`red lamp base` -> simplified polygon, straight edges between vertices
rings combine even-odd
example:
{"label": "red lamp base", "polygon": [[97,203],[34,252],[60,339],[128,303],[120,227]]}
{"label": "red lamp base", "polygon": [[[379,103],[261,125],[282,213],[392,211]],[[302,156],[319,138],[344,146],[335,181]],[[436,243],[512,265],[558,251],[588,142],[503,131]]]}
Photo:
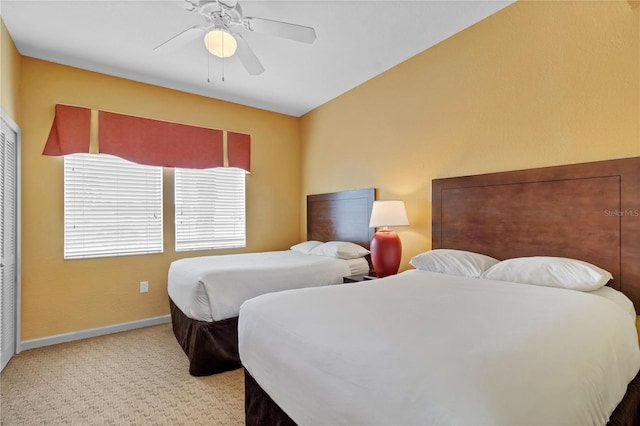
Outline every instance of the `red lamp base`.
{"label": "red lamp base", "polygon": [[370,246],[371,258],[375,272],[378,277],[383,277],[396,274],[398,271],[401,259],[402,248],[400,239],[396,232],[392,230],[378,230],[372,238]]}

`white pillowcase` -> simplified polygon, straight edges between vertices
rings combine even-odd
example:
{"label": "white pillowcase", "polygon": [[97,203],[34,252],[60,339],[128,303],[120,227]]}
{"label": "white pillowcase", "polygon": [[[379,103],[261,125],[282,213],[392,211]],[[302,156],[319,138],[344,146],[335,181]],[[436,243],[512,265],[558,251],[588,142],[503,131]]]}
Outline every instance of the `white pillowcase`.
{"label": "white pillowcase", "polygon": [[311,241],[308,241],[302,242],[290,247],[291,250],[299,252],[306,254],[309,254],[310,251],[323,243],[319,241],[309,240]]}
{"label": "white pillowcase", "polygon": [[370,253],[368,250],[361,246],[351,242],[331,241],[320,245],[312,249],[309,254],[333,257],[344,259],[352,259],[364,257]]}
{"label": "white pillowcase", "polygon": [[583,291],[592,291],[602,287],[613,278],[610,272],[586,262],[569,258],[536,256],[538,257],[528,257],[508,259],[497,264],[482,274],[481,278],[494,280],[505,281],[562,288]]}
{"label": "white pillowcase", "polygon": [[466,251],[450,249],[435,249],[415,256],[411,259],[410,264],[417,269],[427,271],[459,276],[474,278],[478,278],[483,272],[499,262],[500,261],[488,256],[477,253]]}

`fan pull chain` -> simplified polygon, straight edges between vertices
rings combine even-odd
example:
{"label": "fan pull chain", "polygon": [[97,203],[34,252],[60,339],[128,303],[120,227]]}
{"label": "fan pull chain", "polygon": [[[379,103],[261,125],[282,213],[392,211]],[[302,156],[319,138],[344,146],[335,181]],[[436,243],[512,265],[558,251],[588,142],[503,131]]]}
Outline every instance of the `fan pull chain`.
{"label": "fan pull chain", "polygon": [[[207,83],[211,83],[211,57],[212,56],[205,48],[205,53],[207,57]],[[222,57],[222,70],[221,81],[224,82],[225,80],[225,57]],[[222,50],[224,53],[224,37],[222,40]]]}
{"label": "fan pull chain", "polygon": [[222,79],[221,77],[222,82],[224,82],[225,64],[225,59],[224,55],[225,49],[225,37],[222,37],[222,50],[223,54],[222,61]]}

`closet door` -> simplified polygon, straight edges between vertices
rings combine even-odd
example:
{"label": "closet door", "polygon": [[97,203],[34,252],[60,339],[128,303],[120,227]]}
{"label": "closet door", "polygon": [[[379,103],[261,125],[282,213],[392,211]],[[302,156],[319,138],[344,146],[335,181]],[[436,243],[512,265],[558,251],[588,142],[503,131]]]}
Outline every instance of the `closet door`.
{"label": "closet door", "polygon": [[0,351],[1,371],[13,355],[17,353],[19,324],[18,317],[19,284],[18,277],[18,188],[18,139],[19,131],[16,125],[2,113],[0,129],[0,204],[2,208],[0,215]]}

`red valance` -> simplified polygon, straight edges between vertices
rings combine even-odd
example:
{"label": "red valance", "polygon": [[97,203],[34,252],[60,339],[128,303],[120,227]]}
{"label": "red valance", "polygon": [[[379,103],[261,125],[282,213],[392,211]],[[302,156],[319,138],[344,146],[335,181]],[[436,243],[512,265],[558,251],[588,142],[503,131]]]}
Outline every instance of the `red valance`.
{"label": "red valance", "polygon": [[250,173],[250,155],[251,139],[250,135],[232,132],[227,132],[227,149],[228,163],[229,167],[235,167],[243,169]]}
{"label": "red valance", "polygon": [[74,106],[62,105],[55,105],[55,114],[53,122],[43,153],[43,155],[57,156],[78,153],[89,153],[90,137],[91,110],[87,108]]}
{"label": "red valance", "polygon": [[[114,113],[98,111],[98,138],[99,152],[114,155],[136,163],[157,166],[204,169],[224,166],[224,146],[223,131]],[[42,155],[61,155],[90,152],[91,118],[92,112],[89,108],[61,105],[56,105],[54,121]],[[250,135],[232,132],[227,132],[227,163],[229,167],[238,167],[250,172],[250,151],[251,139]]]}
{"label": "red valance", "polygon": [[99,111],[99,152],[117,156],[137,163],[151,165],[170,167],[193,168],[210,168],[223,166],[223,131],[180,124]]}

